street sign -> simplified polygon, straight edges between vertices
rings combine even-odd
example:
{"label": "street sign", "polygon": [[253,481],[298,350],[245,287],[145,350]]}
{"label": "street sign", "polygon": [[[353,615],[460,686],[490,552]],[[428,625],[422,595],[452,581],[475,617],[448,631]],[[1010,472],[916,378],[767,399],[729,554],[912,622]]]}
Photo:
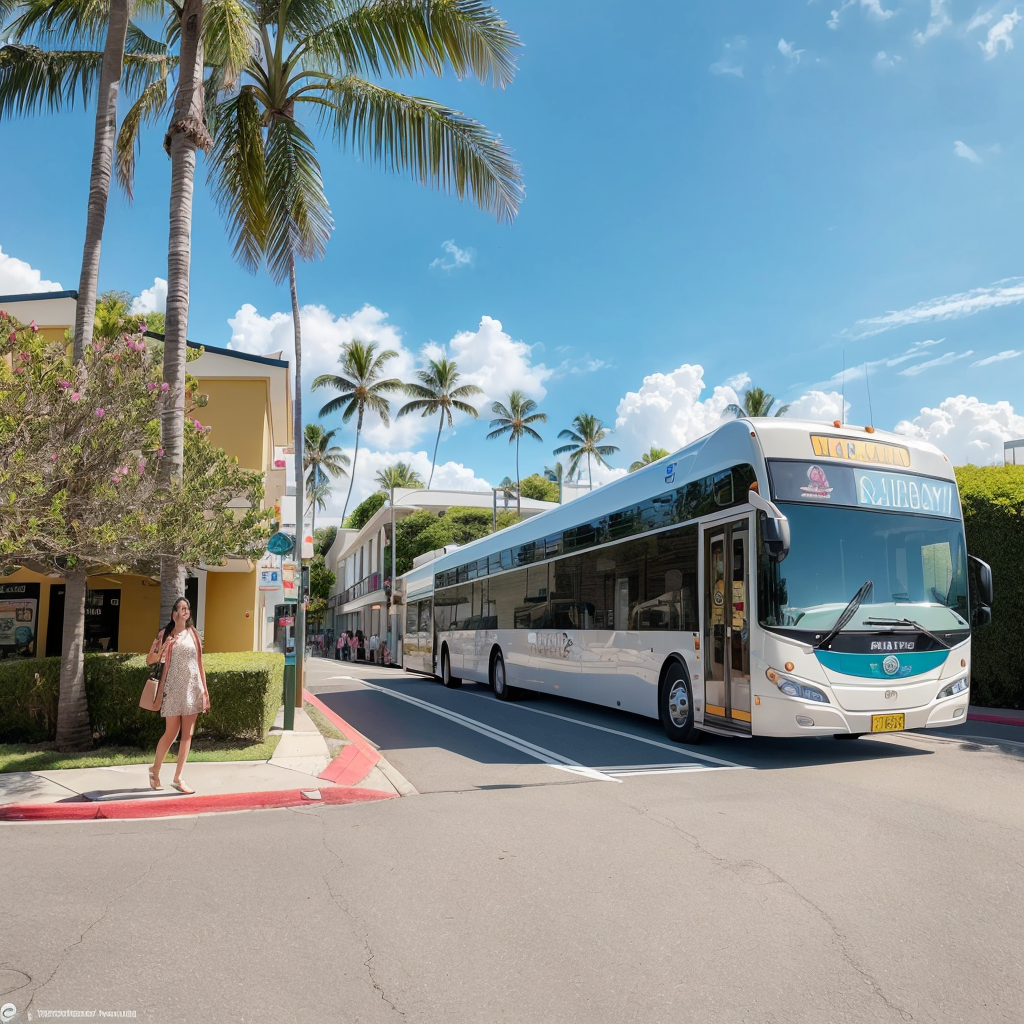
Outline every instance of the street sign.
{"label": "street sign", "polygon": [[271,591],[279,589],[281,585],[281,571],[277,568],[260,568],[260,591]]}
{"label": "street sign", "polygon": [[292,552],[294,548],[294,537],[283,532],[278,532],[271,537],[267,545],[267,550],[274,554],[283,555]]}

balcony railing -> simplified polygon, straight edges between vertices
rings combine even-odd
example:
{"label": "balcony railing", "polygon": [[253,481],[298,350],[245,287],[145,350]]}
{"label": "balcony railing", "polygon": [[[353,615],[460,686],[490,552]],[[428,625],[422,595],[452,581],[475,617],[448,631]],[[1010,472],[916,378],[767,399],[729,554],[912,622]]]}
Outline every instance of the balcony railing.
{"label": "balcony railing", "polygon": [[383,589],[383,577],[381,573],[377,572],[364,578],[341,593],[338,604],[345,604],[375,591]]}

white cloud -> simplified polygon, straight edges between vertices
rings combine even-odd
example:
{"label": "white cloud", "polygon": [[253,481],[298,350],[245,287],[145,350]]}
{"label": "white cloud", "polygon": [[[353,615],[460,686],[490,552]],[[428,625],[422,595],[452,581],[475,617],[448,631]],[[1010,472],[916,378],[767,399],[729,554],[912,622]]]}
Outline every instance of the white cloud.
{"label": "white cloud", "polygon": [[857,321],[853,328],[846,329],[840,334],[855,338],[864,338],[895,328],[928,322],[962,318],[997,307],[1024,302],[1024,278],[1008,278],[989,286],[927,300],[904,310],[892,311],[882,316]]}
{"label": "white cloud", "polygon": [[704,390],[703,369],[700,365],[684,364],[670,373],[656,373],[645,376],[640,390],[629,392],[618,402],[613,442],[620,447],[622,460],[628,464],[654,444],[675,451],[712,430],[722,422],[725,406],[740,402],[736,389],[727,384],[715,387],[709,398],[700,398]]}
{"label": "white cloud", "polygon": [[[447,346],[451,357],[456,361],[464,383],[475,384],[483,389],[483,395],[473,402],[481,411],[481,419],[489,414],[490,404],[496,400],[506,401],[511,390],[519,389],[538,403],[548,394],[544,383],[554,375],[554,371],[542,363],[533,363],[531,346],[520,340],[515,340],[504,330],[500,321],[488,316],[483,316],[476,331],[463,331],[456,334]],[[424,354],[435,358],[441,349],[428,347],[424,349]]]}
{"label": "white cloud", "polygon": [[1018,357],[1023,354],[1021,350],[1005,350],[996,354],[977,361],[971,364],[972,367],[979,367],[984,366]]}
{"label": "white cloud", "polygon": [[955,155],[965,159],[976,164],[980,164],[981,160],[976,151],[961,141],[957,140],[954,144],[954,151]]}
{"label": "white cloud", "polygon": [[740,78],[744,77],[742,63],[740,55],[746,48],[746,39],[741,36],[737,36],[725,42],[723,48],[723,53],[719,60],[709,66],[709,70],[713,75],[730,75]]}
{"label": "white cloud", "polygon": [[742,65],[730,63],[724,56],[723,58],[710,65],[709,70],[712,74],[719,75],[730,75],[740,78],[744,77],[743,69]]}
{"label": "white cloud", "polygon": [[947,12],[946,7],[948,0],[931,0],[930,9],[930,19],[925,29],[914,33],[913,38],[918,45],[922,45],[943,32],[952,22]]}
{"label": "white cloud", "polygon": [[916,376],[931,368],[938,366],[947,365],[951,363],[968,357],[974,354],[972,349],[958,354],[949,352],[927,361],[907,367],[899,372],[902,376]]}
{"label": "white cloud", "polygon": [[992,404],[980,402],[977,398],[961,395],[945,399],[937,408],[922,408],[920,414],[912,420],[903,420],[895,426],[894,431],[931,442],[941,449],[956,466],[971,463],[979,465],[1000,463],[1003,458],[1003,441],[1024,437],[1024,416],[1016,414],[1008,401],[1002,401]]}
{"label": "white cloud", "polygon": [[841,14],[848,8],[856,3],[874,17],[880,20],[887,20],[892,17],[895,12],[892,10],[882,9],[881,0],[844,0],[839,8],[831,11],[827,26],[834,31],[839,28]]}
{"label": "white cloud", "polygon": [[905,63],[905,58],[899,55],[894,54],[890,55],[884,50],[878,52],[873,60],[873,64],[876,70],[889,70],[900,66]]}
{"label": "white cloud", "polygon": [[778,45],[778,51],[793,64],[799,63],[800,57],[805,51],[804,49],[796,49],[794,44],[780,38]]}
{"label": "white cloud", "polygon": [[467,266],[472,266],[475,256],[474,250],[468,248],[464,249],[459,248],[452,239],[441,242],[441,247],[447,255],[435,258],[430,264],[430,269],[439,269],[450,271]]}
{"label": "white cloud", "polygon": [[992,21],[995,15],[994,9],[984,12],[979,9],[969,23],[966,29],[968,33],[978,28],[988,24]]}
{"label": "white cloud", "polygon": [[34,269],[26,262],[4,253],[0,246],[0,294],[13,295],[63,290],[60,283],[43,279],[40,271]]}
{"label": "white cloud", "polygon": [[842,394],[838,391],[810,390],[791,403],[785,418],[830,422],[837,419],[845,420],[851,404],[847,401],[844,406]]}
{"label": "white cloud", "polygon": [[989,29],[986,41],[978,43],[985,55],[986,61],[995,58],[999,50],[999,44],[1002,43],[1005,52],[1013,48],[1012,32],[1017,23],[1022,19],[1016,7],[1014,10],[1005,14],[998,22]]}
{"label": "white cloud", "polygon": [[[378,450],[360,447],[356,464],[355,479],[347,511],[351,512],[359,503],[377,491],[375,477],[379,471],[399,461],[403,462],[419,473],[425,486],[430,476],[431,454],[424,450]],[[485,479],[478,476],[474,470],[459,462],[449,461],[436,465],[431,489],[445,489],[463,491],[489,491],[492,485]],[[334,481],[332,492],[328,499],[326,517],[339,517],[342,513],[349,481],[346,476]],[[345,446],[345,451],[351,459],[354,448]],[[510,475],[514,475],[514,464]]]}
{"label": "white cloud", "polygon": [[155,276],[153,287],[144,290],[132,303],[131,310],[132,314],[145,314],[154,312],[165,313],[166,309],[167,287],[167,281]]}
{"label": "white cloud", "polygon": [[815,383],[812,388],[819,391],[842,390],[844,386],[863,379],[868,374],[872,374],[879,369],[894,367],[923,355],[926,350],[942,343],[946,339],[930,340],[917,341],[901,353],[847,367],[827,380]]}

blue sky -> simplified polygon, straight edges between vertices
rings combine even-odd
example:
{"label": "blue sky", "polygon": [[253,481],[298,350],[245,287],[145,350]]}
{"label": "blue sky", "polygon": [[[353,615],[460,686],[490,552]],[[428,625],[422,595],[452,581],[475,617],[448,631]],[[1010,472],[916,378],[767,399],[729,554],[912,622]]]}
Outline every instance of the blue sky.
{"label": "blue sky", "polygon": [[[850,421],[869,421],[863,365],[868,364],[874,423],[930,437],[959,462],[997,460],[1004,438],[1024,436],[1020,392],[1024,377],[1024,263],[1019,244],[1024,213],[1024,133],[1018,107],[1024,84],[1024,5],[956,0],[740,0],[717,4],[613,0],[512,0],[497,5],[524,42],[516,81],[505,91],[450,79],[410,83],[409,89],[456,105],[503,136],[522,164],[527,196],[516,224],[501,226],[472,207],[362,164],[325,141],[320,152],[337,226],[325,261],[299,271],[308,374],[330,370],[341,342],[356,335],[401,347],[400,373],[444,346],[493,401],[520,384],[550,416],[543,445],[523,442],[523,475],[552,463],[557,432],[583,410],[616,427],[620,470],[652,443],[675,448],[711,428],[746,377],[808,414],[836,416],[844,361]],[[86,112],[1,124],[0,188],[0,294],[40,278],[76,288],[87,193],[92,121]],[[287,292],[234,266],[219,216],[204,187],[197,189],[190,338],[266,352],[291,347]],[[140,157],[136,202],[112,197],[100,284],[141,293],[166,275],[168,161],[154,132]],[[438,480],[462,486],[496,483],[515,466],[508,444],[485,441],[485,416],[475,424],[463,420],[441,441]],[[368,493],[371,472],[400,455],[428,470],[434,428],[416,418],[391,431],[372,426],[356,494]],[[314,416],[323,392],[305,399]]]}

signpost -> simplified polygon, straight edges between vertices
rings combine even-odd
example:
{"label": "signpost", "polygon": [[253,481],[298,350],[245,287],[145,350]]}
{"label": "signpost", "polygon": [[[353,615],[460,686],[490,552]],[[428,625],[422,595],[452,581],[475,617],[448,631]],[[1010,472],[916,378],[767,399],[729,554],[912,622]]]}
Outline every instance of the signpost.
{"label": "signpost", "polygon": [[[288,628],[295,625],[294,619],[289,618],[284,621],[283,642],[285,658],[283,702],[284,706],[284,719],[283,726],[285,730],[294,730],[294,714],[297,701],[296,686],[296,662],[295,653],[299,650],[298,645],[302,641],[295,629],[295,645],[291,654],[288,653]],[[280,531],[270,538],[267,545],[268,552],[278,555],[281,563],[280,578],[286,591],[285,601],[295,600],[295,596],[289,597],[287,593],[288,586],[283,565],[284,556],[292,552],[295,546],[295,537]],[[301,692],[297,698],[301,700]]]}

